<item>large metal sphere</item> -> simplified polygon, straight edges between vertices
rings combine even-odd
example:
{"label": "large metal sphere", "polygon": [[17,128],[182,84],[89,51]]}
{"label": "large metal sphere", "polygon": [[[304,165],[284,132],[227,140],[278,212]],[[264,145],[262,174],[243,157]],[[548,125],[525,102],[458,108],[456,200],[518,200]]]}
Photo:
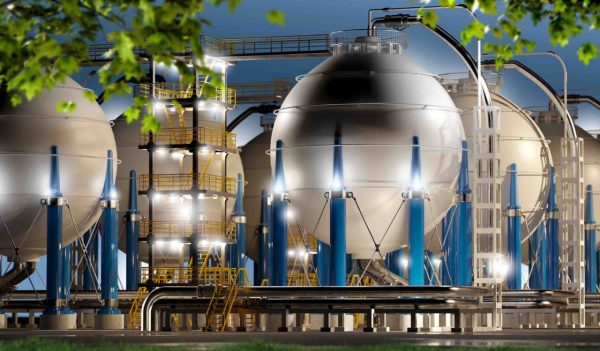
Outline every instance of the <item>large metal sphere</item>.
{"label": "large metal sphere", "polygon": [[[583,176],[585,185],[591,184],[596,195],[600,188],[600,141],[581,128],[576,125],[576,132],[578,137],[584,139],[584,149],[583,153],[584,157],[584,163]],[[539,127],[550,141],[550,150],[555,161],[558,164],[561,158],[561,153],[560,140],[563,136],[564,130],[563,124],[555,121],[546,123],[539,123]],[[596,222],[600,221],[600,197],[594,195],[594,214]],[[597,243],[600,242],[600,236],[597,236]],[[558,176],[558,168],[557,171],[557,182],[559,181]]]}
{"label": "large metal sphere", "polygon": [[[98,218],[100,213],[99,200],[102,194],[106,170],[107,150],[116,150],[113,134],[101,108],[96,102],[91,102],[82,95],[84,89],[68,77],[64,83],[32,100],[13,108],[8,95],[0,93],[0,213],[6,222],[10,234],[0,225],[0,253],[12,259],[15,253],[11,240],[12,235],[22,260],[35,261],[46,252],[46,210],[40,207],[40,200],[49,196],[50,149],[53,144],[59,146],[61,190],[70,205],[79,234],[86,232]],[[65,207],[63,218],[63,245],[75,241],[77,234],[68,211]],[[74,101],[77,105],[76,111],[69,113],[56,112],[56,104],[62,101]],[[33,224],[37,213],[41,214]]]}
{"label": "large metal sphere", "polygon": [[[139,176],[148,173],[148,151],[139,149],[140,139],[140,124],[136,122],[129,125],[123,116],[115,120],[114,131],[121,163],[120,167],[121,171],[116,180],[117,190],[121,199],[120,214],[124,215],[127,210],[129,187],[129,170],[135,170]],[[153,221],[180,222],[189,221],[191,214],[191,199],[172,195],[165,195],[155,200]],[[190,174],[192,170],[192,159],[190,154],[183,155],[180,150],[170,150],[161,148],[154,156],[154,174]],[[200,217],[208,221],[230,221],[235,200],[231,199],[205,197],[200,200]],[[224,175],[228,177],[237,178],[238,173],[244,174],[239,154],[216,153],[213,157],[207,170],[207,174]],[[179,243],[169,241],[168,237],[155,236],[156,241],[165,241],[164,245],[157,245],[154,254],[156,264],[178,264],[181,257],[187,257],[190,246]],[[222,129],[225,111],[199,110],[200,125],[207,128]],[[138,196],[138,208],[143,218],[148,220],[148,196]],[[201,172],[210,157],[210,152],[200,153],[199,168]],[[140,256],[142,260],[147,261],[148,257],[147,245],[140,245]],[[192,125],[191,118],[192,114],[191,110],[185,112],[184,117],[188,127]],[[160,111],[157,116],[162,122],[162,128],[169,128],[164,115]],[[126,251],[126,237],[122,235],[119,242],[120,250]]]}
{"label": "large metal sphere", "polygon": [[[525,217],[522,227],[523,236],[526,236],[537,227],[543,218],[548,194],[548,170],[552,163],[549,147],[543,134],[528,114],[506,98],[496,93],[492,93],[492,99],[494,106],[500,107],[500,133],[501,137],[500,148],[500,176],[502,184],[501,200],[503,209],[508,205],[510,181],[508,170],[512,163],[517,164],[518,186],[518,200]],[[461,115],[470,150],[473,150],[473,107],[477,105],[477,95],[475,91],[468,90],[458,93],[450,93],[456,105],[463,111]],[[502,220],[503,232],[506,232],[506,220]],[[470,170],[474,168],[474,160],[470,158]],[[471,186],[473,186],[473,176],[471,170]]]}
{"label": "large metal sphere", "polygon": [[[303,77],[286,98],[276,120],[271,141],[271,163],[274,164],[275,144],[278,139],[283,141],[283,161],[286,187],[293,209],[297,212],[302,227],[312,230],[315,226],[325,202],[324,193],[330,190],[332,184],[333,146],[335,131],[341,133],[343,147],[344,183],[346,190],[354,194],[376,241],[384,253],[407,244],[408,230],[408,206],[404,206],[395,218],[396,212],[403,201],[403,194],[410,189],[410,167],[413,136],[420,136],[422,164],[422,183],[431,200],[426,203],[425,218],[426,231],[430,230],[440,221],[452,202],[459,170],[461,142],[464,136],[460,115],[452,100],[437,79],[406,58],[398,54],[354,53],[331,56]],[[369,258],[374,254],[375,246],[353,200],[347,200],[347,251],[355,258]],[[329,212],[327,208],[314,234],[323,241],[329,243]]]}

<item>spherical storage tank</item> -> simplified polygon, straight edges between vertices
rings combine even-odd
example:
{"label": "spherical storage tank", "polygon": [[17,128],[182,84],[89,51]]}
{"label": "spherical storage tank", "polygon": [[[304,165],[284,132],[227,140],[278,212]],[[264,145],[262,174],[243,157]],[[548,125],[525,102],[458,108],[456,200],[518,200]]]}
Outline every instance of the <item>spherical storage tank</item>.
{"label": "spherical storage tank", "polygon": [[[13,259],[15,252],[11,240],[12,235],[22,261],[36,261],[41,256],[46,254],[46,211],[40,206],[40,200],[49,196],[50,183],[50,150],[52,145],[59,145],[61,191],[70,205],[75,223],[80,234],[90,228],[100,215],[99,200],[102,194],[107,162],[107,150],[112,149],[116,158],[116,147],[111,128],[100,106],[95,102],[91,102],[83,96],[84,88],[68,77],[63,84],[58,84],[54,89],[44,92],[36,98],[15,107],[11,106],[10,97],[4,92],[0,93],[0,213],[6,222],[10,235],[4,226],[0,226],[0,253]],[[72,243],[78,236],[66,207],[63,216],[63,244]],[[61,101],[74,101],[77,107],[73,112],[57,112],[56,104]],[[40,216],[33,222],[39,211]]]}
{"label": "spherical storage tank", "polygon": [[[503,209],[508,206],[510,187],[509,167],[514,162],[517,166],[518,201],[525,217],[522,226],[523,238],[537,227],[543,218],[548,194],[548,179],[547,174],[553,159],[544,135],[535,123],[525,111],[499,93],[502,81],[501,76],[497,75],[491,75],[486,78],[491,96],[493,105],[499,108],[500,112],[500,170],[499,175],[502,185],[501,201]],[[474,80],[467,78],[466,72],[463,79],[460,74],[442,75],[444,84],[457,107],[462,110],[461,116],[467,139],[469,150],[473,150],[473,107],[477,106],[477,86]],[[473,176],[474,162],[471,156],[469,162],[470,169],[471,187],[473,186]],[[503,233],[506,233],[506,220],[502,220]]]}
{"label": "spherical storage tank", "polygon": [[[422,171],[421,184],[431,200],[426,204],[425,217],[426,232],[434,228],[451,205],[460,166],[461,143],[464,137],[459,111],[448,94],[436,78],[402,55],[403,39],[398,32],[379,31],[377,37],[365,37],[366,32],[333,34],[331,42],[334,54],[303,77],[286,98],[277,116],[271,141],[271,162],[274,166],[276,141],[281,139],[286,190],[303,227],[314,229],[324,204],[324,193],[331,190],[334,134],[340,133],[343,153],[344,183],[347,191],[354,194],[375,239],[383,253],[399,248],[408,242],[408,205],[395,216],[406,192],[412,187],[416,190],[420,184],[410,184],[410,167],[413,136],[419,136],[421,145]],[[357,259],[372,257],[375,246],[355,204],[350,199],[347,203],[347,252]],[[325,210],[315,234],[320,239],[329,243],[329,211]]]}

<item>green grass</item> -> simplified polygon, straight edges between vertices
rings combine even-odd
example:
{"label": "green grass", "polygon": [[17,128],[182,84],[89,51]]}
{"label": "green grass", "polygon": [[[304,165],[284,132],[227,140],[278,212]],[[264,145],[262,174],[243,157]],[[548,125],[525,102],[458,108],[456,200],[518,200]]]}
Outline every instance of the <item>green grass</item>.
{"label": "green grass", "polygon": [[[441,347],[419,346],[407,344],[366,346],[362,347],[358,346],[331,346],[311,347],[296,345],[284,345],[260,341],[249,342],[223,345],[219,345],[208,349],[218,351],[298,351],[302,350],[321,351],[426,351],[433,351],[446,350],[457,351],[461,350],[468,351],[529,351],[558,350],[553,348],[508,346],[492,347]],[[184,346],[178,347],[156,346],[145,344],[112,344],[108,343],[93,345],[82,345],[78,343],[72,343],[50,339],[27,338],[27,339],[0,342],[0,351],[121,351],[182,351],[187,350]],[[560,348],[560,350],[576,350]]]}

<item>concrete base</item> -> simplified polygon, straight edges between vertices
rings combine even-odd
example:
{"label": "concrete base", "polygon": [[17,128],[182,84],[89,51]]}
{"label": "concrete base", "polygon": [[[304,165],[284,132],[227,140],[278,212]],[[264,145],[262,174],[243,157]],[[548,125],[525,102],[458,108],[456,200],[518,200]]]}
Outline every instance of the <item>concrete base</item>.
{"label": "concrete base", "polygon": [[6,314],[2,313],[1,315],[0,313],[0,329],[6,329],[7,327],[8,322],[8,318],[7,318]]}
{"label": "concrete base", "polygon": [[110,314],[101,315],[99,314],[95,316],[94,322],[95,330],[117,330],[124,329],[124,314]]}
{"label": "concrete base", "polygon": [[41,314],[40,319],[40,329],[45,330],[67,330],[76,329],[77,314],[73,313],[72,314],[54,315]]}

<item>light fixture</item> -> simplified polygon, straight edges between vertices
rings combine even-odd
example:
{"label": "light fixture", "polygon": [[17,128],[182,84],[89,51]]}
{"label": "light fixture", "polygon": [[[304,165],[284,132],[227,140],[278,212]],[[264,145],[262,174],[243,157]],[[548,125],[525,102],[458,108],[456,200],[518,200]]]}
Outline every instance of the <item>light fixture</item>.
{"label": "light fixture", "polygon": [[400,262],[403,267],[403,268],[407,268],[409,263],[408,259],[406,258],[401,258]]}
{"label": "light fixture", "polygon": [[153,199],[156,200],[160,200],[162,196],[160,193],[154,193],[152,196]]}
{"label": "light fixture", "polygon": [[288,256],[293,257],[295,255],[295,251],[293,250],[288,250]]}
{"label": "light fixture", "polygon": [[156,148],[156,151],[157,155],[163,156],[167,154],[168,150],[166,148],[162,148],[162,147],[160,148]]}
{"label": "light fixture", "polygon": [[288,209],[286,215],[288,219],[293,219],[294,217],[294,212],[292,210]]}
{"label": "light fixture", "polygon": [[165,105],[160,102],[154,102],[153,106],[155,110],[158,110],[163,108],[164,106]]}

